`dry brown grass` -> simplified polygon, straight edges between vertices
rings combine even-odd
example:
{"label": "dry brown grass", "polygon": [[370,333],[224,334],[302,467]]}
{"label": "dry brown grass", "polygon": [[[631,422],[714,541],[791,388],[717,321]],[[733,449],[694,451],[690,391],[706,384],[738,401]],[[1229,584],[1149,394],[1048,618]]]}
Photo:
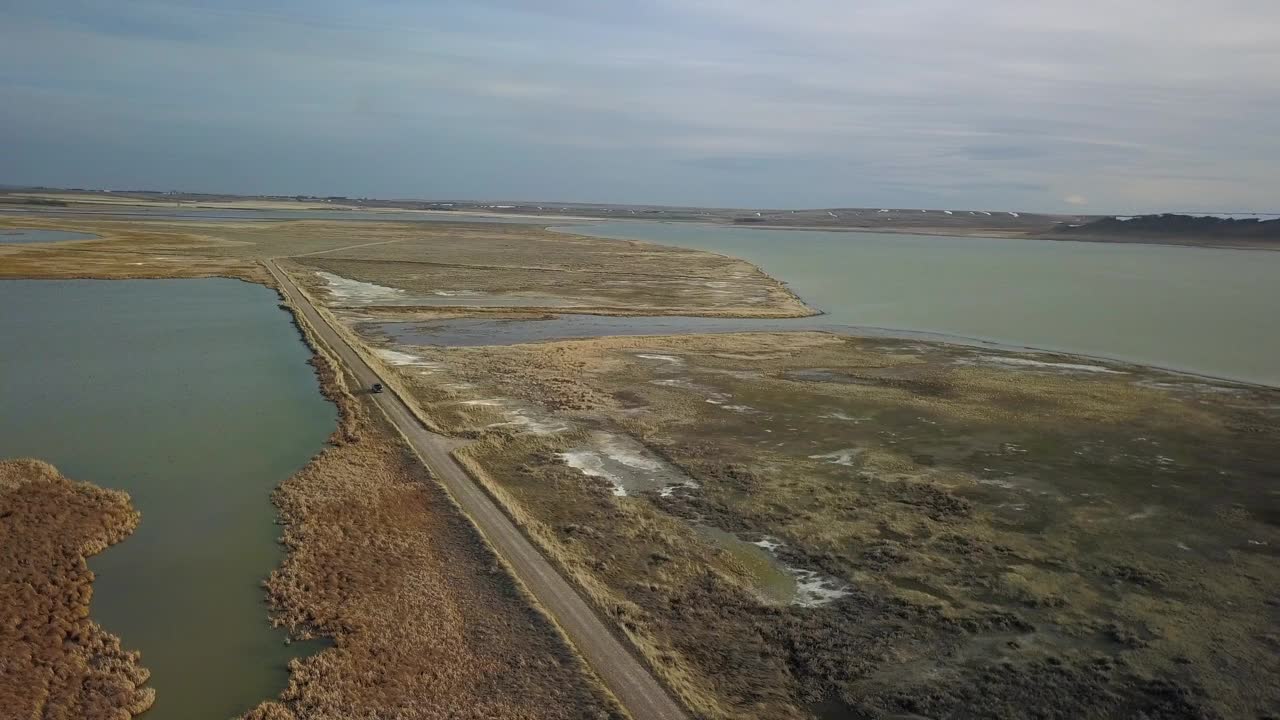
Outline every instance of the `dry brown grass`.
{"label": "dry brown grass", "polygon": [[[1280,429],[1275,391],[1212,384],[1122,365],[1117,373],[1068,373],[993,362],[993,355],[1053,363],[1089,363],[1077,358],[811,333],[759,333],[731,335],[617,338],[480,348],[397,347],[435,365],[424,375],[411,366],[394,369],[428,414],[448,430],[481,438],[457,453],[469,469],[630,639],[686,704],[709,718],[766,718],[904,712],[933,716],[965,709],[984,716],[1015,717],[1027,709],[1064,716],[1247,717],[1274,705],[1278,696],[1264,685],[1276,672],[1273,607],[1275,526],[1274,473]],[[818,609],[762,605],[744,571],[677,518],[694,518],[752,539],[764,534],[784,540],[786,560],[851,582],[851,596]],[[609,485],[566,466],[555,454],[578,446],[591,427],[628,433],[696,479],[701,487],[686,495],[614,498]],[[543,418],[573,423],[575,431],[535,437],[504,424],[504,406],[462,404],[481,398],[513,398]],[[736,414],[704,400],[711,391],[754,410]],[[835,465],[820,453],[857,447],[850,466]],[[679,362],[637,358],[637,353],[674,355]]]}
{"label": "dry brown grass", "polygon": [[261,266],[251,260],[203,255],[207,251],[220,245],[223,241],[202,233],[200,226],[178,227],[161,224],[34,217],[27,218],[7,216],[0,219],[0,228],[35,228],[67,230],[97,234],[100,239],[48,244],[0,244],[0,279],[136,279],[225,277],[241,279],[265,284],[269,276]]}
{"label": "dry brown grass", "polygon": [[0,460],[0,715],[15,720],[118,720],[140,714],[151,706],[155,691],[144,686],[150,674],[139,663],[139,654],[123,650],[119,640],[89,619],[93,576],[84,559],[125,538],[136,526],[140,515],[130,506],[128,494],[70,481],[46,463],[33,460]]}
{"label": "dry brown grass", "polygon": [[286,526],[283,541],[288,551],[287,561],[267,582],[277,621],[299,637],[331,637],[335,647],[291,664],[290,684],[278,701],[266,702],[245,716],[251,720],[291,720],[295,718],[618,718],[619,709],[544,616],[534,608],[482,540],[396,432],[373,407],[354,398],[323,351],[314,360],[327,395],[342,408],[342,422],[331,447],[279,487],[275,498]]}

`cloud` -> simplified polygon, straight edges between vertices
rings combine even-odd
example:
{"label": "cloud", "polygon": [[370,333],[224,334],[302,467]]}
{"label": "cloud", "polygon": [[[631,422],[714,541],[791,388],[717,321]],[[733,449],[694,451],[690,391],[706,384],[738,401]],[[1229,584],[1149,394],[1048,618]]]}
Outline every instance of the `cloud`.
{"label": "cloud", "polygon": [[486,0],[429,7],[389,0],[361,3],[229,0],[215,6],[180,0],[19,2],[0,27],[0,145],[6,181],[78,185],[177,185],[229,191],[546,198],[726,205],[962,205],[1035,209],[1071,208],[1071,188],[1088,187],[1095,206],[1122,211],[1225,206],[1268,209],[1280,150],[1280,51],[1280,6],[1270,0],[1075,0],[890,1],[653,0],[620,6],[576,0]]}

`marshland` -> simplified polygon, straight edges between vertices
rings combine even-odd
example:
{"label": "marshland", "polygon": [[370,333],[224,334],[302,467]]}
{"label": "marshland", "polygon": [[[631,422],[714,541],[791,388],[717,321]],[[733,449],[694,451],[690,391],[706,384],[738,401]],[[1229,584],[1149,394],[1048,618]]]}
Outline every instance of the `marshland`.
{"label": "marshland", "polygon": [[[4,221],[98,236],[83,242],[6,247],[0,267],[11,277],[235,277],[266,284],[262,259],[275,258],[432,426],[460,440],[454,455],[697,717],[942,716],[966,707],[993,716],[1016,716],[1028,705],[1058,715],[1249,716],[1274,707],[1277,487],[1280,393],[1264,384],[1221,379],[1192,352],[1164,363],[1201,373],[1180,373],[1122,359],[1127,352],[1074,354],[930,333],[939,328],[862,328],[854,324],[860,305],[820,305],[834,296],[802,274],[773,278],[768,261],[634,240],[593,238],[516,224],[79,218]],[[493,712],[616,713],[610,699],[354,384],[313,342],[319,387],[339,408],[338,428],[318,457],[269,481],[286,553],[260,597],[261,610],[295,640],[314,639],[277,690],[260,691],[254,717],[299,717],[352,703],[433,717],[501,677]],[[405,669],[374,688],[357,677],[375,656]],[[443,693],[436,704],[406,703],[433,688]],[[429,670],[463,656],[447,679]],[[152,679],[159,709],[166,695],[158,675]],[[521,692],[556,700],[521,705]],[[95,478],[86,466],[68,472],[79,480]],[[400,616],[420,619],[387,634]],[[313,371],[294,360],[304,386]]]}

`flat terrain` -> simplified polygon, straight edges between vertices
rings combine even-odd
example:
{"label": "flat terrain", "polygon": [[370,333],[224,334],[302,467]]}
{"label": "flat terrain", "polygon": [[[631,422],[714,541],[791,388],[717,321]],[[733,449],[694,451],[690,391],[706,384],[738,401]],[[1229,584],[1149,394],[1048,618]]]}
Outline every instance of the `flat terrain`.
{"label": "flat terrain", "polygon": [[[633,717],[660,720],[678,720],[685,715],[575,592],[555,571],[492,501],[481,491],[449,455],[449,438],[429,432],[395,393],[365,394],[371,403],[376,403],[419,459],[433,471],[482,536],[547,612]],[[361,387],[369,387],[378,376],[328,321],[320,315],[293,283],[272,263],[269,267],[293,302],[297,303],[307,324],[352,374]],[[347,509],[344,503],[335,503],[332,511],[345,514]],[[333,571],[324,563],[317,569],[328,577]],[[474,622],[492,622],[492,618],[479,615]],[[505,643],[488,650],[506,650]],[[298,499],[309,504],[309,493]],[[387,614],[383,619],[390,620],[396,615]]]}
{"label": "flat terrain", "polygon": [[102,240],[48,245],[0,246],[0,277],[186,277],[227,276],[265,282],[260,259],[291,256],[297,264],[329,273],[330,280],[310,272],[299,278],[314,289],[336,281],[349,307],[469,307],[482,303],[491,309],[577,309],[618,314],[686,314],[789,318],[813,313],[784,287],[745,261],[707,253],[631,241],[588,239],[520,225],[298,221],[294,222],[199,223],[0,218],[0,227],[55,227],[99,234]]}
{"label": "flat terrain", "polygon": [[291,682],[279,701],[267,702],[247,715],[248,720],[274,720],[361,715],[407,718],[508,718],[533,719],[622,718],[621,713],[547,619],[528,600],[480,536],[365,392],[353,396],[328,359],[321,355],[316,365],[328,394],[341,407],[342,421],[330,448],[281,485],[275,496],[285,527],[286,564],[267,582],[277,621],[298,637],[327,637],[334,647],[291,664]]}
{"label": "flat terrain", "polygon": [[[576,590],[618,637],[694,716],[711,718],[992,717],[1257,717],[1280,713],[1276,691],[1280,524],[1280,391],[1062,355],[808,332],[606,338],[506,346],[443,348],[399,342],[377,330],[382,320],[535,319],[568,308],[584,313],[785,317],[811,312],[784,287],[748,263],[711,254],[622,241],[590,240],[519,226],[324,221],[199,223],[0,219],[0,226],[61,228],[101,234],[103,241],[0,249],[0,274],[64,277],[87,271],[122,277],[216,274],[270,282],[267,258],[321,306],[311,320],[337,348],[350,341],[351,387],[380,378],[396,391],[378,397],[415,445],[407,446],[376,421],[367,395],[353,405],[334,448],[284,486],[279,496],[291,555],[270,586],[281,619],[299,635],[330,635],[337,647],[295,666],[293,688],[258,717],[303,717],[347,705],[436,714],[445,706],[394,705],[424,686],[411,670],[375,688],[356,679],[368,662],[414,660],[397,638],[472,637],[439,619],[386,636],[387,618],[426,615],[441,603],[521,619],[507,575],[494,587],[444,565],[495,562],[440,509],[440,489],[423,490],[407,448],[425,455],[451,492],[475,480]],[[462,675],[436,679],[454,701],[472,703],[475,679],[513,667],[565,672],[557,699],[595,713],[613,713],[535,617],[526,636],[495,641],[513,650],[490,655],[469,645]],[[372,564],[388,547],[434,572],[412,588],[461,588],[451,601],[394,584],[412,571]],[[517,675],[485,707],[502,715],[510,687],[553,693]],[[325,386],[342,397],[340,375],[322,362]],[[386,598],[366,588],[403,587]],[[349,553],[355,538],[373,554]],[[525,620],[499,621],[504,633]]]}
{"label": "flat terrain", "polygon": [[458,453],[542,545],[604,606],[688,704],[708,717],[859,717],[912,713],[933,717],[972,711],[986,717],[1021,717],[1026,707],[1061,716],[1247,717],[1275,709],[1277,546],[1280,392],[1068,357],[811,333],[593,339],[501,347],[440,349],[370,339],[432,420],[451,432],[479,439]]}
{"label": "flat terrain", "polygon": [[123,649],[119,640],[89,618],[93,576],[84,559],[125,538],[136,527],[139,517],[124,493],[68,480],[47,463],[31,460],[0,460],[0,705],[6,718],[33,720],[44,718],[76,718],[86,720],[115,720],[145,711],[154,701],[154,690],[146,686],[149,675],[136,654]]}
{"label": "flat terrain", "polygon": [[275,198],[188,194],[67,192],[68,191],[12,191],[0,193],[0,207],[30,203],[75,209],[122,209],[131,205],[142,208],[207,209],[312,210],[384,212],[425,212],[445,214],[558,219],[640,220],[664,222],[688,222],[759,227],[896,232],[942,235],[1028,236],[1052,230],[1055,226],[1088,222],[1093,216],[1077,214],[1058,215],[969,208],[910,209],[875,207],[815,208],[800,209],[675,207],[669,206],[507,201],[483,202],[355,199],[351,198]]}

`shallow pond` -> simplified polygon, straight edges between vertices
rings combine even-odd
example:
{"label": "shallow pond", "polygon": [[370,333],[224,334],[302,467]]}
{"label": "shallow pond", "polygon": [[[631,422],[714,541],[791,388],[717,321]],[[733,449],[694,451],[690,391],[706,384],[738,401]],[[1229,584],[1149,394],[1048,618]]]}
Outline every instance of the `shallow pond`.
{"label": "shallow pond", "polygon": [[1126,361],[1263,384],[1280,385],[1280,316],[1280,252],[1121,244],[850,232],[765,230],[672,223],[616,222],[561,228],[579,234],[647,241],[711,251],[747,259],[784,282],[811,305],[827,313],[823,321],[841,326],[866,326],[938,333]]}
{"label": "shallow pond", "polygon": [[318,452],[336,422],[335,408],[322,398],[308,361],[310,355],[272,291],[230,279],[123,281],[0,281],[0,457],[37,457],[55,464],[67,477],[129,492],[143,519],[134,534],[89,561],[96,576],[91,614],[129,649],[140,649],[158,699],[147,720],[224,720],[278,694],[287,682],[287,662],[308,648],[285,644],[285,632],[269,627],[262,581],[281,559],[270,491]]}
{"label": "shallow pond", "polygon": [[95,239],[99,236],[93,234],[59,230],[52,230],[28,228],[0,228],[0,244],[45,243]]}

